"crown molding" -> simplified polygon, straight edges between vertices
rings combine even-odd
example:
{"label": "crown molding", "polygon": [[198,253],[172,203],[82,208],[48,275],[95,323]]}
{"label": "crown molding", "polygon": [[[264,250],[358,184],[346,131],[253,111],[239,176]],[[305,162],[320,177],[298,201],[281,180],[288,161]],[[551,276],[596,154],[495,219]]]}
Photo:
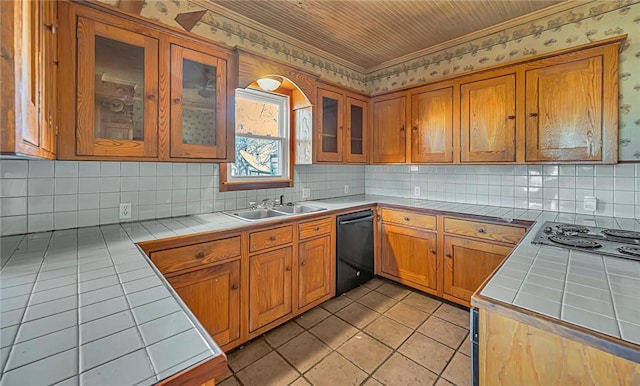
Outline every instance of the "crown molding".
{"label": "crown molding", "polygon": [[487,36],[537,20],[557,13],[562,12],[591,3],[597,3],[599,0],[568,0],[568,1],[550,6],[545,8],[496,25],[491,26],[430,47],[405,55],[366,69],[364,75],[369,75],[377,71],[401,64],[421,57],[427,55],[444,50]]}
{"label": "crown molding", "polygon": [[363,76],[366,74],[366,69],[351,62],[322,50],[309,44],[271,28],[221,6],[208,0],[187,0],[192,4],[199,6],[218,15],[229,19],[239,23],[247,27],[301,49],[340,65],[358,73]]}

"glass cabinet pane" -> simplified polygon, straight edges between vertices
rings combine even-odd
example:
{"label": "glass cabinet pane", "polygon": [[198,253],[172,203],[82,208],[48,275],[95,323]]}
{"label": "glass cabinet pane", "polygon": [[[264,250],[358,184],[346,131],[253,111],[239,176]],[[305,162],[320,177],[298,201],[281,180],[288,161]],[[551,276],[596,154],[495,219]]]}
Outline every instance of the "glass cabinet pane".
{"label": "glass cabinet pane", "polygon": [[182,89],[182,144],[216,146],[216,96],[217,67],[209,65],[183,58]]}
{"label": "glass cabinet pane", "polygon": [[350,107],[350,117],[351,139],[350,137],[351,145],[350,143],[351,154],[363,155],[363,131],[364,129],[363,124],[364,112],[362,107],[351,104]]}
{"label": "glass cabinet pane", "polygon": [[95,36],[95,118],[94,132],[95,138],[99,138],[119,140],[144,140],[144,106],[145,48],[99,36]]}
{"label": "glass cabinet pane", "polygon": [[338,153],[338,100],[326,97],[322,97],[322,152],[331,153]]}

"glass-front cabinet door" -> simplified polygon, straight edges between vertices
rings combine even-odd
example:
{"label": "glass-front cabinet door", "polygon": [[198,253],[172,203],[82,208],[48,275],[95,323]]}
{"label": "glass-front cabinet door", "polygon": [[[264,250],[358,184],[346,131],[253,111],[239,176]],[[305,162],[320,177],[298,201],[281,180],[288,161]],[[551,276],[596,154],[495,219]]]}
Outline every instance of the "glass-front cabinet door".
{"label": "glass-front cabinet door", "polygon": [[346,153],[345,161],[349,163],[367,163],[366,153],[368,116],[368,103],[364,101],[350,97],[346,97],[346,118],[347,128],[345,141]]}
{"label": "glass-front cabinet door", "polygon": [[148,157],[158,157],[158,40],[154,38],[80,17],[77,26],[77,107],[76,154],[83,156]]}
{"label": "glass-front cabinet door", "polygon": [[339,93],[318,88],[318,95],[319,115],[317,123],[318,128],[316,134],[315,142],[317,158],[317,161],[324,162],[341,162],[343,159],[342,147],[343,143],[342,130],[343,132],[343,95]]}
{"label": "glass-front cabinet door", "polygon": [[171,48],[171,89],[170,103],[171,107],[170,148],[171,158],[226,159],[226,127],[227,123],[226,110],[226,68],[227,62],[223,59],[174,44]]}

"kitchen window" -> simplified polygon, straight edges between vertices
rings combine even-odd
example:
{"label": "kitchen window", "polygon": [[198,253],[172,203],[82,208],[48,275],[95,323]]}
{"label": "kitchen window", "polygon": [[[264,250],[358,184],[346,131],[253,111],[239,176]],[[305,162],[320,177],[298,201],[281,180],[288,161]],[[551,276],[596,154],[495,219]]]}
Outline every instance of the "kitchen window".
{"label": "kitchen window", "polygon": [[285,187],[292,186],[290,158],[290,98],[286,95],[250,89],[237,89],[236,93],[235,106],[235,162],[224,165],[221,169],[221,191]]}

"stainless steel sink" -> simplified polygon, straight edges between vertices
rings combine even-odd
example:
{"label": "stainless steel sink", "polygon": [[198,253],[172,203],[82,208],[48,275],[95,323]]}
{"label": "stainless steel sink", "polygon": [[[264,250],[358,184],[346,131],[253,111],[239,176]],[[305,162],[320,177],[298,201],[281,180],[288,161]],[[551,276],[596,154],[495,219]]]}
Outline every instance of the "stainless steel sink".
{"label": "stainless steel sink", "polygon": [[251,209],[239,211],[231,212],[225,212],[228,214],[246,220],[250,221],[254,221],[273,217],[286,216],[286,213],[279,212],[269,209],[265,209],[259,208],[261,209]]}
{"label": "stainless steel sink", "polygon": [[305,205],[296,204],[292,205],[286,205],[275,207],[273,211],[283,212],[289,214],[297,214],[310,213],[318,211],[326,210],[326,208],[317,207],[313,206]]}
{"label": "stainless steel sink", "polygon": [[326,210],[325,208],[307,205],[294,204],[292,205],[277,206],[272,209],[259,208],[255,209],[250,209],[228,212],[223,212],[229,215],[238,218],[248,221],[256,221],[276,217],[286,216],[296,214],[300,214],[309,213]]}

